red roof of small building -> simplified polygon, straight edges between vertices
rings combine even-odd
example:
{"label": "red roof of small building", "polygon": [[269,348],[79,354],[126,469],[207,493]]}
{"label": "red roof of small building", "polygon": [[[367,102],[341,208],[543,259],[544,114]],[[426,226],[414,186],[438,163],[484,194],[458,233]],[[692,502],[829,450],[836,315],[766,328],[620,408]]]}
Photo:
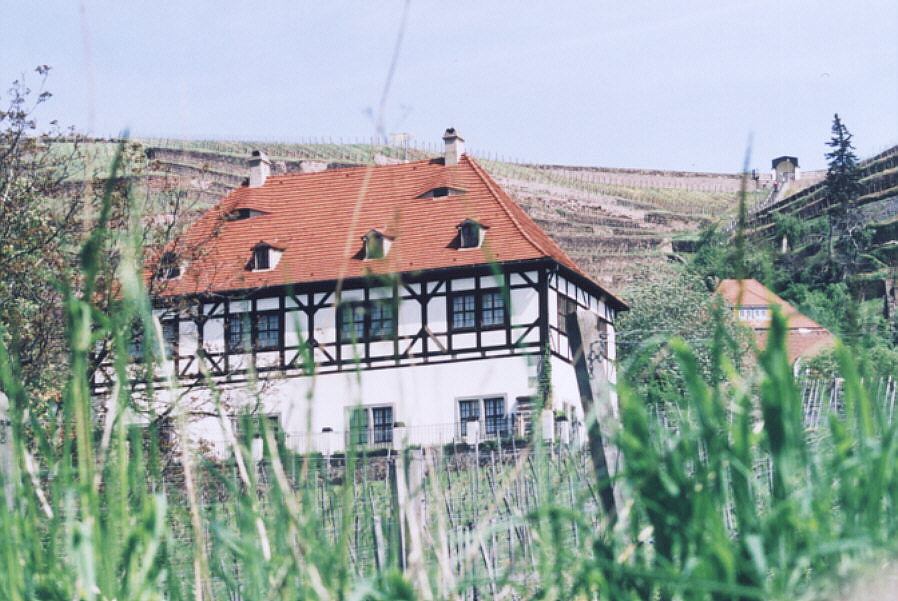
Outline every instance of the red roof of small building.
{"label": "red roof of small building", "polygon": [[[237,188],[195,222],[169,249],[184,257],[188,264],[179,278],[165,282],[161,296],[187,295],[342,279],[377,274],[418,272],[424,270],[546,258],[551,258],[601,289],[618,309],[627,305],[590,278],[493,180],[474,160],[464,155],[456,166],[445,166],[441,158],[389,165],[338,169],[312,173],[269,176],[263,186]],[[262,241],[285,252],[272,270],[254,272],[246,269],[253,247]],[[467,218],[489,227],[480,249],[458,249],[456,228]],[[375,228],[393,240],[388,253],[383,259],[364,260],[362,237]],[[418,198],[433,188],[450,187],[465,193],[433,198]],[[227,216],[240,208],[257,210],[264,214],[244,219],[228,220]]]}
{"label": "red roof of small building", "polygon": [[[761,308],[778,306],[787,320],[788,330],[786,336],[786,343],[790,361],[794,362],[800,356],[811,356],[826,348],[832,347],[836,338],[825,328],[810,318],[799,312],[796,308],[754,279],[724,279],[718,286],[716,293],[722,296],[734,310],[754,307]],[[766,344],[770,322],[769,315],[767,319],[751,319],[741,321],[754,330],[759,345],[762,349]]]}

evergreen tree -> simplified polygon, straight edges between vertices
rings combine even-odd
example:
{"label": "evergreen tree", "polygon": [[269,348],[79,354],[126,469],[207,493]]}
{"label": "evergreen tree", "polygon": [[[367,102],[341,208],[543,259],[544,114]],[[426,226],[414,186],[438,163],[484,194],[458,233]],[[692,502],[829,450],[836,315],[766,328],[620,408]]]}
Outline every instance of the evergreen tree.
{"label": "evergreen tree", "polygon": [[829,210],[828,268],[830,281],[843,281],[855,273],[869,236],[856,209],[857,199],[861,192],[860,175],[857,156],[853,152],[854,148],[851,143],[852,135],[835,113],[832,128],[832,137],[826,145],[833,149],[825,155],[829,162],[825,181]]}
{"label": "evergreen tree", "polygon": [[859,181],[860,175],[857,156],[853,152],[854,148],[851,143],[852,135],[841,121],[839,115],[835,113],[832,128],[832,136],[827,145],[834,150],[825,154],[828,161],[828,168],[825,182],[827,189],[829,205],[833,215],[847,215],[853,208],[861,189]]}

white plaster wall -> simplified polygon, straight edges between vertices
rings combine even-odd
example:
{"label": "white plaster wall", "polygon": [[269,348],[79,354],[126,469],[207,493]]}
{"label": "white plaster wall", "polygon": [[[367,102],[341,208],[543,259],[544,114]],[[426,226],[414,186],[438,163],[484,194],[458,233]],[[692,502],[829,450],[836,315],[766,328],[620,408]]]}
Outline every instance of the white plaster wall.
{"label": "white plaster wall", "polygon": [[[423,444],[449,442],[457,432],[457,399],[468,397],[504,396],[506,412],[513,411],[516,397],[536,394],[537,357],[517,356],[354,372],[347,372],[267,381],[256,386],[262,401],[260,413],[280,415],[281,426],[288,435],[288,444],[300,451],[322,450],[321,445],[329,445],[328,451],[343,450],[349,410],[355,406],[393,406],[393,421],[405,422],[411,442]],[[202,439],[220,452],[225,448],[225,439],[218,418],[201,418],[191,422],[190,429],[195,440]],[[254,391],[246,384],[221,386],[221,399],[231,410],[255,402]],[[199,390],[187,398],[191,407],[210,408],[208,391]],[[557,367],[559,383],[564,379],[569,367],[562,363]],[[324,428],[331,428],[335,434],[330,436],[321,433]],[[562,398],[571,398],[566,388]]]}

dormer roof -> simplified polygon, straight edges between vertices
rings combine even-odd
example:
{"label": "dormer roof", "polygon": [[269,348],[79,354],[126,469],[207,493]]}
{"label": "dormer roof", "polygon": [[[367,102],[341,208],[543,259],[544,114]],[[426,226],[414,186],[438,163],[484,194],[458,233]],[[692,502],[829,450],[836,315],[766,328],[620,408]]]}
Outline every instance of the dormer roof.
{"label": "dormer roof", "polygon": [[[626,304],[593,280],[519,207],[473,159],[463,154],[457,165],[445,166],[440,158],[388,165],[337,169],[319,172],[269,176],[261,187],[238,187],[194,223],[171,248],[200,249],[179,281],[171,281],[160,294],[167,296],[197,294],[359,277],[374,273],[401,273],[503,262],[551,259],[598,288],[614,307],[626,308]],[[473,214],[481,224],[489,224],[489,235],[479,250],[461,252],[450,243],[457,234],[457,225]],[[276,267],[266,272],[247,272],[244,268],[246,250],[262,240],[275,248],[286,247]],[[374,229],[393,239],[390,251],[383,259],[373,262],[358,256],[358,240]],[[434,202],[434,198],[419,198],[422,193],[441,185],[465,191]],[[265,213],[249,219],[227,221],[221,217],[246,206]]]}

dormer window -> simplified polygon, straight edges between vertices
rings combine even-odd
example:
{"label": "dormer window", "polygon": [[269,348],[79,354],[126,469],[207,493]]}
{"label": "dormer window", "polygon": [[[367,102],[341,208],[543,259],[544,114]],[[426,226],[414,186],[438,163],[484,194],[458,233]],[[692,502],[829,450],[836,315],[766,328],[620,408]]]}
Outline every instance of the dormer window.
{"label": "dormer window", "polygon": [[247,219],[258,216],[263,214],[263,212],[249,208],[239,208],[232,211],[225,216],[225,221],[234,221]]}
{"label": "dormer window", "polygon": [[254,249],[253,256],[253,263],[252,270],[265,270],[270,269],[270,247],[266,246],[258,246]]}
{"label": "dormer window", "polygon": [[283,250],[275,247],[265,242],[261,242],[252,249],[252,255],[247,267],[250,271],[267,271],[275,268],[279,260]]}
{"label": "dormer window", "polygon": [[364,260],[380,259],[386,256],[392,243],[392,238],[378,230],[372,229],[362,237],[364,248]]}
{"label": "dormer window", "polygon": [[441,186],[429,190],[423,194],[422,194],[417,198],[439,198],[463,194],[466,192],[460,189],[454,188],[447,186]]}
{"label": "dormer window", "polygon": [[165,280],[177,279],[181,274],[181,266],[177,254],[173,252],[165,252],[160,259],[157,273],[159,278]]}
{"label": "dormer window", "polygon": [[472,219],[467,219],[458,226],[457,226],[459,234],[459,248],[463,249],[480,247],[485,233],[485,227]]}

